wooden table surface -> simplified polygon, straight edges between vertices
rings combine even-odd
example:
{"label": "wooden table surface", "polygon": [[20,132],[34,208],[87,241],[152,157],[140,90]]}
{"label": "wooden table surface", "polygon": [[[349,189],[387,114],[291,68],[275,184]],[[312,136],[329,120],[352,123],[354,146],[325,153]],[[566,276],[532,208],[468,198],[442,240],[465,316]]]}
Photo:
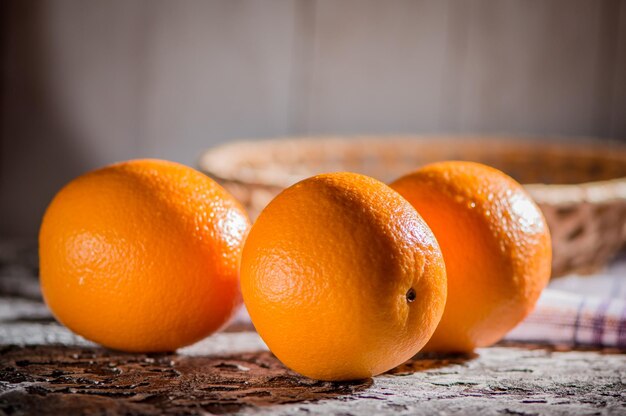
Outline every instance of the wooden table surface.
{"label": "wooden table surface", "polygon": [[478,350],[475,354],[446,356],[420,355],[383,375],[371,379],[347,383],[333,383],[310,380],[289,371],[269,352],[256,333],[245,327],[232,327],[199,343],[170,354],[127,354],[101,348],[76,336],[55,322],[41,301],[36,280],[36,258],[30,245],[0,244],[0,414],[105,414],[109,415],[162,414],[336,414],[439,414],[524,415],[545,414],[626,415],[626,355],[614,350],[577,350],[533,345],[505,344]]}

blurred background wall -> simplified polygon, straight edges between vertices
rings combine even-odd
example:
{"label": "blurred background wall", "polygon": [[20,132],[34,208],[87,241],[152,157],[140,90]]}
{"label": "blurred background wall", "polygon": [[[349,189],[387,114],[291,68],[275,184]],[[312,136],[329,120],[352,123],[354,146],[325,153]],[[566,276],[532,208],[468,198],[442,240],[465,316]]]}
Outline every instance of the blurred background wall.
{"label": "blurred background wall", "polygon": [[204,148],[234,139],[313,134],[394,133],[504,133],[626,139],[626,1],[614,0],[390,0],[224,0],[218,1],[168,0],[5,0],[1,3],[0,56],[0,237],[35,237],[44,208],[58,189],[71,178],[97,166],[133,157],[161,157],[193,165]]}

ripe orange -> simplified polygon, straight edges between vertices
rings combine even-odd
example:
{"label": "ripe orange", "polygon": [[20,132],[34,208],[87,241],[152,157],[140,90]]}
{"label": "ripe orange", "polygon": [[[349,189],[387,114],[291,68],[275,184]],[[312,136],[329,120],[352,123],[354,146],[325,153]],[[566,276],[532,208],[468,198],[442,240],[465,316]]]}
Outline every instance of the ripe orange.
{"label": "ripe orange", "polygon": [[336,173],[316,176],[302,181],[279,194],[264,210],[253,225],[242,254],[241,281],[244,300],[256,329],[273,353],[288,367],[310,378],[326,380],[344,380],[366,378],[386,371],[400,364],[415,354],[428,340],[440,319],[445,304],[446,288],[445,270],[440,249],[430,230],[408,202],[386,185],[371,178],[353,173]]}
{"label": "ripe orange", "polygon": [[86,174],[72,181],[57,194],[46,211],[40,231],[39,242],[42,292],[46,301],[56,318],[76,333],[110,348],[129,351],[169,351],[202,339],[224,324],[241,302],[238,286],[239,257],[249,225],[246,214],[235,199],[216,183],[201,173],[180,164],[156,160],[136,160],[112,165]]}
{"label": "ripe orange", "polygon": [[448,279],[448,296],[444,314],[436,331],[424,350],[431,351],[470,351],[477,347],[489,346],[499,340],[532,310],[542,290],[549,280],[551,264],[551,241],[546,222],[541,212],[519,183],[498,170],[480,164],[468,162],[442,162],[426,166],[395,181],[391,186],[408,200],[419,212],[435,234],[444,256]]}

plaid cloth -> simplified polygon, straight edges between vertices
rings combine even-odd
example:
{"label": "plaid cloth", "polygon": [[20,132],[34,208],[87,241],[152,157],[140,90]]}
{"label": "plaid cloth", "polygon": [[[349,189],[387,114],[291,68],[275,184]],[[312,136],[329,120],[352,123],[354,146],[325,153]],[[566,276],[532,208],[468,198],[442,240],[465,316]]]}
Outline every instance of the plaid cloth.
{"label": "plaid cloth", "polygon": [[520,324],[506,336],[505,340],[577,346],[588,346],[626,348],[626,284],[623,283],[626,278],[626,258],[622,258],[605,271],[594,276],[572,276],[554,279],[542,294],[533,312]]}

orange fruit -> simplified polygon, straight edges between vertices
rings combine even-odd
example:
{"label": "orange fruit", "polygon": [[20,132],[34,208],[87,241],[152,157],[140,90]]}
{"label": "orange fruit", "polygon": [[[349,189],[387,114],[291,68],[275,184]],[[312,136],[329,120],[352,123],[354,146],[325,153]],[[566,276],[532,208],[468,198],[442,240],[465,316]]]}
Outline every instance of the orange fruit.
{"label": "orange fruit", "polygon": [[190,168],[176,163],[156,160],[135,160],[116,164],[85,174],[70,182],[54,198],[46,212],[41,226],[39,240],[41,285],[44,298],[57,319],[79,335],[110,348],[129,351],[171,351],[204,338],[224,324],[241,302],[238,286],[238,271],[240,254],[250,222],[240,204],[213,180]]}
{"label": "orange fruit", "polygon": [[288,367],[310,378],[326,380],[345,380],[366,378],[386,371],[400,364],[418,352],[430,337],[440,318],[445,303],[446,289],[445,270],[441,253],[433,234],[411,205],[385,184],[366,176],[350,173],[333,173],[309,178],[283,191],[262,212],[251,229],[242,254],[241,281],[243,298],[255,327],[272,352]]}
{"label": "orange fruit", "polygon": [[518,182],[496,169],[473,162],[442,162],[426,166],[393,182],[391,186],[408,200],[419,212],[435,234],[444,256],[448,279],[448,298],[441,322],[424,350],[429,351],[463,352],[494,344],[521,321],[533,308],[542,290],[549,280],[551,267],[551,241],[547,225],[540,210]]}

